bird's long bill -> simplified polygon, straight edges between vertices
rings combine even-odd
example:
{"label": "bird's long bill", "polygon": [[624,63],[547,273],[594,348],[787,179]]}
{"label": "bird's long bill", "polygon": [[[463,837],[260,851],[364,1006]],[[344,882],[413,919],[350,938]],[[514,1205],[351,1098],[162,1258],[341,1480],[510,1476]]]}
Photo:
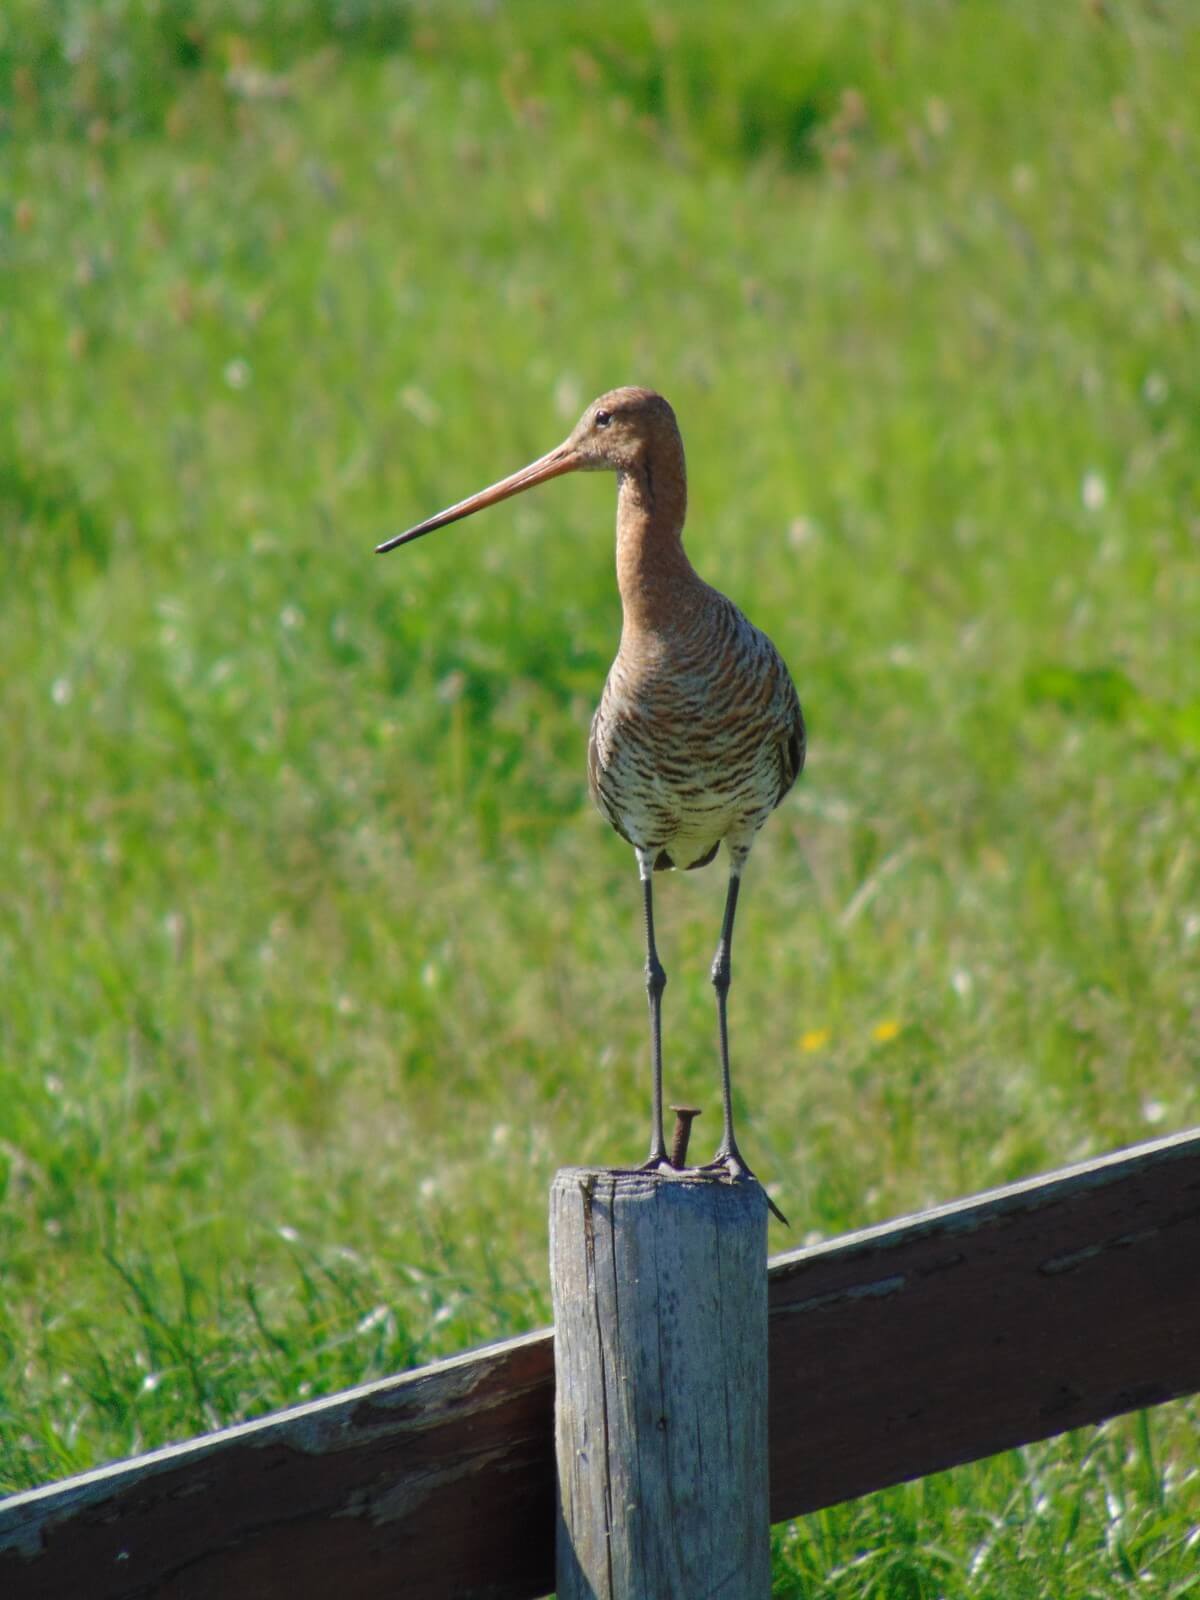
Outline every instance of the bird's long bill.
{"label": "bird's long bill", "polygon": [[377,546],[376,553],[384,553],[442,527],[560,475],[577,469],[580,464],[576,451],[565,443],[524,468]]}

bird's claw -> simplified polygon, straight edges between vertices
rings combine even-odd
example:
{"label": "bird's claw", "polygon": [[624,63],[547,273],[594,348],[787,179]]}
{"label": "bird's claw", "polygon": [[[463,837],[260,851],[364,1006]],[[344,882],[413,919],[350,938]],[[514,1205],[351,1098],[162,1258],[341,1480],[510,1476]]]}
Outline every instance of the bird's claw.
{"label": "bird's claw", "polygon": [[[712,1161],[692,1170],[703,1172],[724,1172],[733,1182],[748,1181],[759,1183],[771,1213],[783,1224],[790,1227],[789,1221],[736,1149],[729,1151],[719,1151]],[[632,1170],[638,1173],[653,1174],[664,1172],[673,1173],[689,1169],[675,1167],[665,1151],[652,1152],[646,1162]]]}
{"label": "bird's claw", "polygon": [[673,1166],[665,1150],[658,1152],[652,1152],[647,1161],[635,1169],[638,1173],[656,1173],[664,1171],[673,1171],[678,1170]]}
{"label": "bird's claw", "polygon": [[737,1148],[730,1150],[719,1150],[713,1160],[698,1170],[705,1171],[725,1171],[734,1183],[747,1180],[759,1183],[771,1213],[783,1224],[790,1227],[790,1223],[757,1177],[745,1162]]}

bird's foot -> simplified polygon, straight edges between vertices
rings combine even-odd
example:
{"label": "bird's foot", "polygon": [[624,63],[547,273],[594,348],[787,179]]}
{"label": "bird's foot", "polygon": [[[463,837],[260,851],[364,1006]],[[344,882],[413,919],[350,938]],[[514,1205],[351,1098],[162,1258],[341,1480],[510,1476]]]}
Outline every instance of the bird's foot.
{"label": "bird's foot", "polygon": [[745,1161],[736,1145],[718,1150],[713,1160],[699,1170],[706,1171],[725,1171],[734,1182],[746,1180],[760,1183],[769,1208],[773,1215],[787,1227],[790,1223]]}
{"label": "bird's foot", "polygon": [[643,1173],[653,1173],[676,1170],[673,1166],[664,1147],[657,1150],[652,1150],[646,1162],[634,1170]]}

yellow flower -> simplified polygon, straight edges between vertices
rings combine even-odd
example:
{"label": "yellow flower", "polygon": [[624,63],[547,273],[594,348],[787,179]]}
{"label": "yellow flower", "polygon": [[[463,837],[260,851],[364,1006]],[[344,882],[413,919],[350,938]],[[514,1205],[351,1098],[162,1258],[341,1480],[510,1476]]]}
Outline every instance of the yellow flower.
{"label": "yellow flower", "polygon": [[901,1031],[901,1023],[894,1019],[885,1019],[875,1025],[872,1031],[872,1036],[875,1041],[881,1043],[889,1042],[895,1039]]}
{"label": "yellow flower", "polygon": [[829,1041],[831,1037],[831,1030],[826,1027],[808,1029],[803,1032],[800,1038],[800,1048],[806,1052],[815,1052],[823,1048]]}

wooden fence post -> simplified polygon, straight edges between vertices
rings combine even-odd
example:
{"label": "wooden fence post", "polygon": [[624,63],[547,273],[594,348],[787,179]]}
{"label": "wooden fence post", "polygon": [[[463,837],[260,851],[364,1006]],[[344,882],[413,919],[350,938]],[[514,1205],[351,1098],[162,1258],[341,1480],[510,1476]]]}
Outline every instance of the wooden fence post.
{"label": "wooden fence post", "polygon": [[756,1183],[731,1184],[716,1175],[688,1172],[675,1175],[565,1169],[553,1180],[550,1209],[551,1275],[555,1318],[557,1505],[556,1558],[558,1600],[767,1600],[771,1587],[767,1445],[767,1200]]}

